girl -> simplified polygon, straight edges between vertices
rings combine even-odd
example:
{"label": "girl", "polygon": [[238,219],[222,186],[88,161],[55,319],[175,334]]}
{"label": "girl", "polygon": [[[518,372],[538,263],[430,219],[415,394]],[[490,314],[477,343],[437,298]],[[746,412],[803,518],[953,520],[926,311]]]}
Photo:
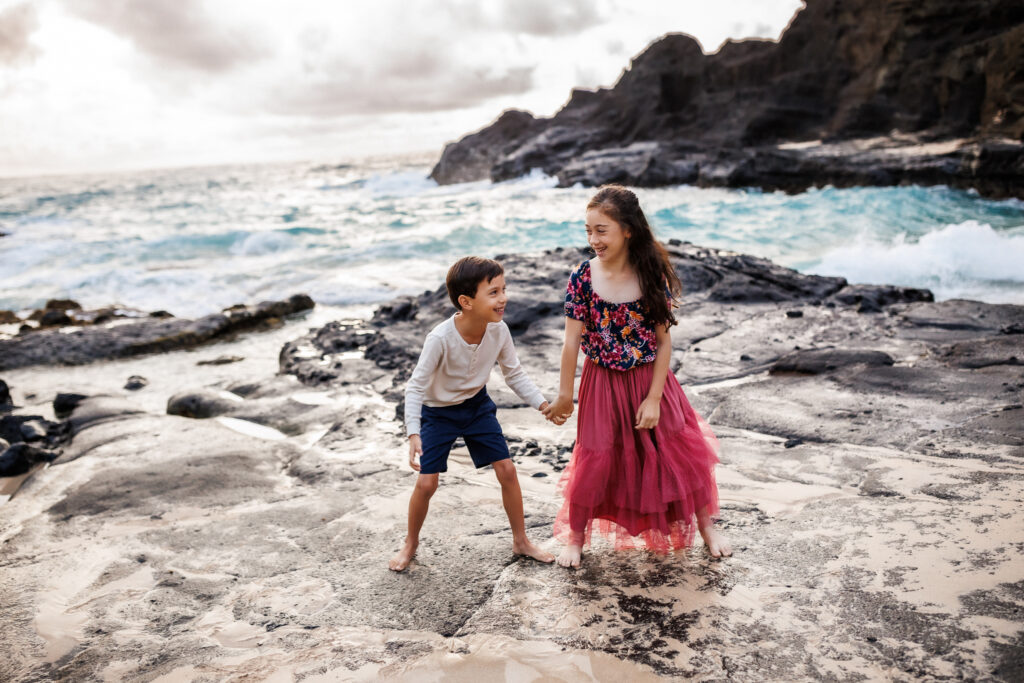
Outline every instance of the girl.
{"label": "girl", "polygon": [[557,560],[561,566],[579,568],[582,550],[593,528],[614,538],[616,549],[645,547],[660,554],[691,545],[696,524],[712,557],[732,555],[728,541],[713,528],[712,516],[718,513],[718,497],[713,468],[717,461],[718,443],[705,421],[693,410],[669,367],[671,352],[670,326],[676,324],[671,308],[682,287],[663,246],[656,240],[634,193],[620,185],[601,186],[587,206],[586,232],[596,257],[581,264],[570,276],[565,299],[566,328],[561,363],[559,396],[545,414],[560,425],[572,414],[575,374],[581,341],[585,355],[580,387],[577,438],[571,460],[560,483],[565,499],[554,526],[555,536],[568,544]]}

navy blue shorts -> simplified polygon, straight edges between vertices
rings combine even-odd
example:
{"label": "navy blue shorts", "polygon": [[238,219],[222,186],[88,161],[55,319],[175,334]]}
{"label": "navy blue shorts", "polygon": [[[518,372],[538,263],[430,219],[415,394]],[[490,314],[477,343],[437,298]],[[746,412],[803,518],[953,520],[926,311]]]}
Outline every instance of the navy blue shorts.
{"label": "navy blue shorts", "polygon": [[423,449],[420,461],[422,475],[446,472],[448,455],[457,438],[462,437],[467,445],[474,465],[479,468],[510,457],[509,450],[500,426],[496,418],[496,406],[487,393],[485,386],[475,396],[456,405],[440,407],[422,406],[420,435]]}

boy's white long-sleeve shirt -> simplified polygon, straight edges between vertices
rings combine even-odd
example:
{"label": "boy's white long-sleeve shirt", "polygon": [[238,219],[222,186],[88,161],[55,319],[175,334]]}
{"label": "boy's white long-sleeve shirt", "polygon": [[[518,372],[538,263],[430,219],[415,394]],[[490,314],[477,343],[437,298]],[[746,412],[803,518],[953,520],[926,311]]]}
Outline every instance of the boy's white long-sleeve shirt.
{"label": "boy's white long-sleeve shirt", "polygon": [[458,404],[472,397],[484,387],[496,362],[500,365],[506,383],[521,399],[537,409],[546,401],[539,389],[529,378],[519,362],[509,329],[504,322],[489,323],[480,344],[467,343],[456,328],[454,315],[430,330],[426,338],[417,364],[406,386],[405,405],[405,418],[408,435],[419,434],[422,405],[438,407]]}

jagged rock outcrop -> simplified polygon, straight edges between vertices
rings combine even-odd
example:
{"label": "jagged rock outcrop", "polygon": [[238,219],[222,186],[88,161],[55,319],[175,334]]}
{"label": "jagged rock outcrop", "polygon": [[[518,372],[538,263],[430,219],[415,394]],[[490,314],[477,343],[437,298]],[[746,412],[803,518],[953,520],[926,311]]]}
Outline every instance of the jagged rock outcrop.
{"label": "jagged rock outcrop", "polygon": [[[215,314],[195,320],[168,318],[161,312],[123,324],[108,326],[97,323],[66,333],[59,329],[29,330],[13,338],[0,339],[0,371],[40,364],[57,364],[78,365],[100,360],[189,348],[225,338],[236,333],[279,325],[282,317],[302,312],[314,307],[313,299],[304,294],[297,294],[284,301],[267,301],[251,306],[237,305]],[[49,309],[62,313],[63,309]]]}
{"label": "jagged rock outcrop", "polygon": [[705,55],[696,40],[684,34],[667,34],[635,58],[612,89],[576,90],[557,115],[543,120],[518,111],[505,112],[493,125],[447,146],[430,176],[441,183],[511,179],[538,167],[564,185],[620,182],[643,186],[683,183],[799,190],[815,185],[949,184],[973,187],[994,196],[1019,195],[1024,167],[1024,6],[1014,0],[984,0],[967,4],[946,0],[910,3],[899,0],[809,0],[779,40],[728,41],[715,54]]}

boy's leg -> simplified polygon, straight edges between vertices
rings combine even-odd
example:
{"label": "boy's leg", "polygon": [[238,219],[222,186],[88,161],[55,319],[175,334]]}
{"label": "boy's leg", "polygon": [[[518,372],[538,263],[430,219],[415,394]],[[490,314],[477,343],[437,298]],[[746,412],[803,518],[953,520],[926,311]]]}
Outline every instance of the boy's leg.
{"label": "boy's leg", "polygon": [[554,556],[532,544],[526,536],[521,489],[519,483],[515,466],[511,460],[506,440],[496,417],[496,406],[486,393],[485,388],[472,400],[473,415],[467,422],[462,435],[476,468],[492,465],[501,486],[503,503],[513,534],[513,551],[517,554],[525,555],[543,562],[553,562]]}
{"label": "boy's leg", "polygon": [[415,553],[418,546],[419,534],[428,511],[430,499],[437,488],[439,475],[435,474],[420,474],[418,478],[409,502],[408,511],[408,530],[403,548],[389,562],[389,569],[396,571],[401,571],[407,568]]}
{"label": "boy's leg", "polygon": [[546,563],[554,561],[554,556],[550,553],[539,548],[530,541],[526,534],[521,490],[515,466],[509,458],[494,462],[492,465],[501,486],[503,503],[513,535],[513,550],[515,554],[525,555]]}
{"label": "boy's leg", "polygon": [[402,550],[389,561],[389,568],[395,571],[402,571],[407,567],[414,555],[418,546],[419,534],[428,511],[430,499],[437,489],[439,473],[447,471],[447,460],[449,452],[458,434],[458,428],[451,420],[458,417],[459,406],[440,408],[423,406],[421,414],[421,426],[420,433],[422,448],[420,459],[420,471],[409,503],[407,536]]}

